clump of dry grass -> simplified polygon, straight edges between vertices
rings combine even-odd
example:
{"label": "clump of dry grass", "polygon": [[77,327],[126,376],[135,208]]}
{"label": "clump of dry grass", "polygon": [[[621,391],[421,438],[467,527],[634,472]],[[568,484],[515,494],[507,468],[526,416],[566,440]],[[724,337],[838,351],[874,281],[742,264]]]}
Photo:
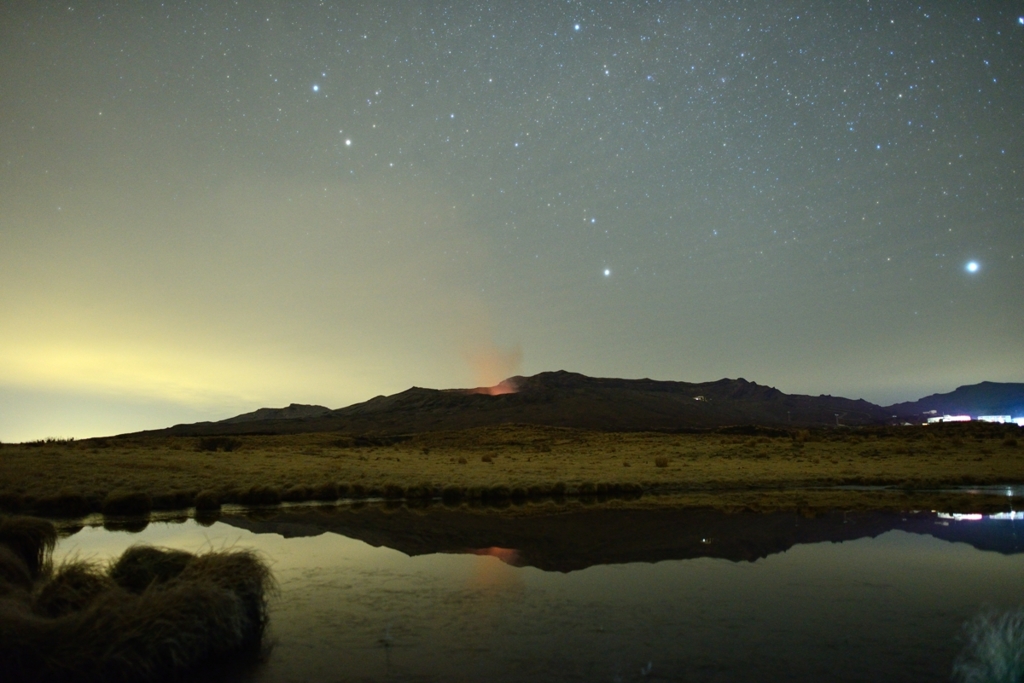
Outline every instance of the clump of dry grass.
{"label": "clump of dry grass", "polygon": [[240,493],[238,497],[238,502],[244,505],[275,505],[281,503],[281,494],[280,490],[274,487],[265,485],[255,485]]}
{"label": "clump of dry grass", "polygon": [[50,523],[23,517],[0,520],[0,590],[0,610],[0,680],[149,682],[181,677],[226,657],[257,655],[267,621],[266,595],[273,589],[273,580],[265,563],[249,551],[212,552],[202,555],[143,546],[132,547],[108,568],[73,560],[52,571],[48,563],[57,534]]}
{"label": "clump of dry grass", "polygon": [[40,498],[27,505],[39,513],[59,517],[79,517],[99,509],[99,501],[92,500],[80,492],[67,488],[63,488],[57,494]]}
{"label": "clump of dry grass", "polygon": [[50,522],[32,517],[0,517],[0,546],[4,546],[24,563],[31,577],[35,579],[48,568],[49,559],[57,540],[56,528]]}
{"label": "clump of dry grass", "polygon": [[221,510],[221,499],[219,494],[215,491],[207,489],[196,494],[193,503],[197,511],[204,511],[204,512]]}
{"label": "clump of dry grass", "polygon": [[103,574],[100,568],[94,564],[82,561],[70,561],[65,563],[55,571],[52,577],[37,591],[33,607],[35,612],[43,617],[57,618],[80,611],[89,605],[101,594],[114,588],[116,584],[111,578]]}
{"label": "clump of dry grass", "polygon": [[102,511],[104,515],[146,515],[152,510],[153,504],[152,497],[145,493],[137,491],[114,490],[107,494],[102,505]]}
{"label": "clump of dry grass", "polygon": [[328,482],[314,487],[310,493],[310,499],[325,502],[332,502],[338,500],[339,496],[339,490],[338,485],[332,482]]}

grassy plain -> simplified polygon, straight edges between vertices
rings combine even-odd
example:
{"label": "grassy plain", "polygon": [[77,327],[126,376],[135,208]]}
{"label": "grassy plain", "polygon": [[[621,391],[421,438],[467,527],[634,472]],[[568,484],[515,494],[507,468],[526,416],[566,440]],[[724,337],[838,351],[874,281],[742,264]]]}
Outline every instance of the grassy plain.
{"label": "grassy plain", "polygon": [[441,495],[454,500],[534,499],[567,496],[625,496],[658,493],[659,504],[671,504],[673,496],[695,501],[796,500],[817,507],[842,506],[847,493],[812,491],[823,486],[889,486],[904,490],[936,489],[951,486],[1024,483],[1024,449],[1018,444],[1018,427],[973,424],[809,431],[753,430],[749,433],[609,433],[525,426],[505,426],[420,434],[409,437],[357,437],[335,433],[266,436],[204,437],[129,436],[99,439],[6,444],[0,447],[0,507],[15,511],[70,515],[94,511],[123,512],[217,506],[221,503],[256,503],[374,497],[424,499]]}

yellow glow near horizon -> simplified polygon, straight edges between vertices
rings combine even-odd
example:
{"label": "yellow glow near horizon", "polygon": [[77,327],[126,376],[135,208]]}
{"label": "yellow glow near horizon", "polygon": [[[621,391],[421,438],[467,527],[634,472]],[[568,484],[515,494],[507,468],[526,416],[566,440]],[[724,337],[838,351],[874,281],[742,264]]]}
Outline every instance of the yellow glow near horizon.
{"label": "yellow glow near horizon", "polygon": [[254,350],[185,349],[171,343],[165,345],[141,344],[136,341],[124,344],[55,342],[28,345],[0,344],[0,373],[7,384],[35,389],[129,395],[191,405],[258,403],[270,397],[293,397],[285,400],[328,400],[339,395],[364,396],[373,391],[370,381],[342,368],[310,358],[289,360],[260,358]]}

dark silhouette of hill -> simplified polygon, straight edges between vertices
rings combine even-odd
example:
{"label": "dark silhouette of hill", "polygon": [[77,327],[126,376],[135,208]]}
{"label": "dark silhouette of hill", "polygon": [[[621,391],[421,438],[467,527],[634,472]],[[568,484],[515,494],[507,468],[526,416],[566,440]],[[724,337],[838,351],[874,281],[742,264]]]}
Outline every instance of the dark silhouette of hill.
{"label": "dark silhouette of hill", "polygon": [[310,418],[320,417],[332,413],[331,409],[323,406],[293,403],[286,407],[278,409],[272,408],[261,408],[255,411],[242,414],[220,422],[230,424],[287,419]]}
{"label": "dark silhouette of hill", "polygon": [[290,406],[284,409],[263,409],[223,421],[180,425],[159,432],[179,435],[273,434],[336,431],[363,434],[407,434],[428,431],[461,429],[502,424],[528,424],[608,431],[674,431],[749,425],[783,428],[880,424],[893,414],[867,401],[828,396],[787,395],[775,388],[740,379],[724,379],[706,383],[598,378],[562,371],[507,379],[501,386],[515,386],[516,392],[491,395],[488,388],[435,390],[415,387],[391,396],[381,396],[337,410],[323,412],[320,406]]}
{"label": "dark silhouette of hill", "polygon": [[1024,552],[1024,542],[1016,531],[1020,523],[1012,520],[956,521],[939,519],[935,512],[833,512],[809,518],[790,512],[730,514],[707,509],[607,509],[601,507],[534,516],[510,516],[436,507],[414,510],[370,506],[359,509],[347,507],[263,511],[257,520],[240,515],[224,515],[219,520],[256,533],[273,533],[288,537],[315,536],[326,532],[337,533],[379,547],[390,547],[411,556],[439,553],[479,552],[494,548],[515,549],[515,555],[505,554],[513,564],[566,572],[599,565],[711,557],[750,562],[780,553],[800,544],[844,541],[876,536],[892,530],[931,535],[947,541],[967,543],[976,548],[1009,555]]}
{"label": "dark silhouette of hill", "polygon": [[918,418],[933,410],[940,414],[966,414],[976,418],[982,415],[1009,415],[1014,417],[1024,415],[1024,383],[1002,383],[985,381],[977,384],[961,386],[952,392],[941,394],[934,394],[915,401],[896,404],[886,408],[891,414],[906,418]]}

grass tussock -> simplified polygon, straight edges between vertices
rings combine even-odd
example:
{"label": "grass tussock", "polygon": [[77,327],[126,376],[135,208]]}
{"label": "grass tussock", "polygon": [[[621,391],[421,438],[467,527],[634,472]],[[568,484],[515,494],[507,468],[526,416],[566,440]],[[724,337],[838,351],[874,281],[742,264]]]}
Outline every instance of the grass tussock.
{"label": "grass tussock", "polygon": [[104,515],[146,515],[153,509],[153,498],[146,493],[134,491],[115,490],[107,494],[102,505],[102,511]]}
{"label": "grass tussock", "polygon": [[36,578],[48,568],[49,558],[56,544],[57,538],[56,528],[50,522],[32,517],[0,517],[0,546],[3,546],[24,564],[32,578]]}
{"label": "grass tussock", "polygon": [[206,489],[197,493],[194,499],[193,504],[196,510],[205,512],[214,511],[219,511],[221,507],[221,498],[218,492]]}
{"label": "grass tussock", "polygon": [[[56,534],[50,523],[26,518],[7,518],[0,521],[5,533],[0,540],[0,588],[9,583],[8,576],[20,584],[31,581],[30,590],[0,590],[0,680],[143,682],[182,679],[206,666],[233,657],[248,657],[258,654],[267,621],[267,596],[275,585],[266,564],[250,551],[236,550],[195,555],[181,551],[142,546],[133,547],[108,567],[76,560],[51,570],[49,560]],[[32,576],[30,565],[41,568]]]}
{"label": "grass tussock", "polygon": [[966,645],[954,664],[953,679],[959,683],[1019,683],[1024,680],[1024,607],[1014,611],[999,613],[988,611],[981,614],[964,626]]}
{"label": "grass tussock", "polygon": [[280,490],[275,487],[264,485],[255,485],[238,494],[238,503],[245,505],[276,505],[280,503],[282,499]]}
{"label": "grass tussock", "polygon": [[44,496],[35,501],[29,506],[40,514],[56,517],[79,517],[99,509],[99,501],[92,500],[80,492],[67,488],[63,488],[57,494]]}

